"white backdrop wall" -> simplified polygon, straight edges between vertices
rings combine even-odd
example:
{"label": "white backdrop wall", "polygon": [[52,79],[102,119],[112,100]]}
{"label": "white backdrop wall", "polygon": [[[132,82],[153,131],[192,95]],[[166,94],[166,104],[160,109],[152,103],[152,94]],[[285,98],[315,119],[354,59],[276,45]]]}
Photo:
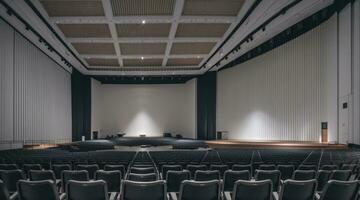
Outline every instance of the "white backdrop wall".
{"label": "white backdrop wall", "polygon": [[[0,148],[9,148],[18,147],[19,144],[44,143],[58,143],[71,141],[71,75],[10,27],[4,22],[0,20],[0,65],[1,77],[0,86],[1,94],[0,98],[1,102],[1,106],[0,121],[1,125],[0,132]],[[18,145],[13,147],[11,143]]]}
{"label": "white backdrop wall", "polygon": [[148,136],[161,136],[165,132],[170,132],[174,134],[181,134],[185,137],[194,138],[196,129],[196,111],[195,107],[196,89],[196,80],[191,80],[184,84],[154,85],[113,85],[101,84],[93,79],[92,84],[92,131],[100,131],[101,137],[118,132],[125,132],[129,136],[138,136],[145,133]]}
{"label": "white backdrop wall", "polygon": [[330,141],[337,141],[337,60],[332,58],[336,54],[337,44],[337,17],[335,16],[328,21],[318,27],[299,37],[271,51],[235,67],[218,72],[217,101],[217,130],[228,131],[230,139],[257,140],[286,140],[309,141],[320,141],[321,122],[329,122]]}

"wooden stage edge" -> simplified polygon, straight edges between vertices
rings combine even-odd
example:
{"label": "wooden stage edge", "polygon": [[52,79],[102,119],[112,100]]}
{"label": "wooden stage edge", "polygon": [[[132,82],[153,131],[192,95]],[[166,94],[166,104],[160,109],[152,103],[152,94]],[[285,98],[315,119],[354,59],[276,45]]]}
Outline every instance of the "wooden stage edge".
{"label": "wooden stage edge", "polygon": [[281,149],[347,149],[348,147],[347,145],[343,144],[338,144],[324,143],[314,142],[308,141],[310,142],[298,141],[253,141],[231,140],[212,140],[210,141],[206,141],[207,144],[212,148],[223,148],[221,149],[228,148],[258,148]]}

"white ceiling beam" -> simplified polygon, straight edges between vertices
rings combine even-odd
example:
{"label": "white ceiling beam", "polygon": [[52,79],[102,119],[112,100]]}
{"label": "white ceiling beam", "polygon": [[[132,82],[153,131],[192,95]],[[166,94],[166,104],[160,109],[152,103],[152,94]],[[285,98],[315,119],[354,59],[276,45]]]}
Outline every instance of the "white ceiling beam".
{"label": "white ceiling beam", "polygon": [[177,30],[178,25],[184,5],[185,0],[177,0],[175,5],[173,17],[173,22],[170,29],[169,36],[169,40],[168,40],[165,52],[165,56],[162,63],[162,66],[166,66],[169,55],[172,47],[173,41],[175,37]]}
{"label": "white ceiling beam", "polygon": [[107,69],[124,70],[129,70],[129,71],[133,70],[137,70],[141,69],[143,70],[147,70],[151,69],[152,71],[156,71],[173,70],[177,70],[192,69],[196,69],[199,67],[197,66],[128,66],[124,67],[108,66],[90,66],[89,68],[103,69]]}
{"label": "white ceiling beam", "polygon": [[[142,57],[145,59],[163,59],[165,55],[161,54],[159,55],[121,55],[121,58],[124,59],[141,59]],[[116,59],[119,57],[116,55],[111,55],[93,54],[82,54],[81,57],[85,59],[95,58],[102,59]],[[203,58],[207,56],[207,54],[184,54],[180,55],[169,55],[168,58]]]}
{"label": "white ceiling beam", "polygon": [[[68,16],[64,17],[50,17],[50,21],[56,24],[105,24],[109,23],[122,24],[141,24],[144,19],[147,24],[156,23],[170,23],[174,22],[173,16],[124,16],[118,17],[120,16],[113,16],[110,20],[106,17],[101,17],[83,16],[77,17],[79,16]],[[177,22],[182,23],[233,23],[238,18],[229,16],[179,16]]]}
{"label": "white ceiling beam", "polygon": [[[167,43],[170,39],[167,37],[121,37],[117,39],[119,43]],[[173,42],[185,42],[183,43],[191,42],[189,43],[196,42],[217,42],[223,38],[219,37],[182,37],[180,38],[175,38],[174,37]],[[113,43],[113,39],[111,38],[68,38],[69,43]]]}
{"label": "white ceiling beam", "polygon": [[102,0],[102,3],[104,10],[107,21],[108,19],[108,24],[113,42],[114,47],[117,57],[118,61],[120,66],[123,66],[123,62],[121,58],[121,52],[118,40],[118,37],[116,28],[115,24],[112,19],[113,19],[113,15],[112,8],[110,0]]}

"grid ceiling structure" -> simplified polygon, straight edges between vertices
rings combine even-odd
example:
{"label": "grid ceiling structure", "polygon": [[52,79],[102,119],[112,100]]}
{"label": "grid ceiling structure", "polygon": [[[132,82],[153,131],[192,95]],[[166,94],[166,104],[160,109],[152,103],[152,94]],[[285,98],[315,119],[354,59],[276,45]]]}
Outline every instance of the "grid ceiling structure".
{"label": "grid ceiling structure", "polygon": [[246,0],[39,0],[50,17],[50,21],[57,25],[67,41],[77,52],[81,59],[85,61],[89,70],[113,70],[136,71],[199,70],[205,59],[223,39],[225,34],[232,25],[237,22],[237,16]]}

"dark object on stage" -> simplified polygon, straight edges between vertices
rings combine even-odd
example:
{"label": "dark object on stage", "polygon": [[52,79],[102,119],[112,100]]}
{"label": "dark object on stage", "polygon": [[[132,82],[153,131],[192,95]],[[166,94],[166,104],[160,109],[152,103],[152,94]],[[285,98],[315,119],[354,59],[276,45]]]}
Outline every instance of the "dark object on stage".
{"label": "dark object on stage", "polygon": [[163,133],[163,137],[167,138],[171,138],[172,136],[172,134],[170,133]]}
{"label": "dark object on stage", "polygon": [[180,134],[177,134],[175,137],[178,139],[182,139],[184,137]]}

